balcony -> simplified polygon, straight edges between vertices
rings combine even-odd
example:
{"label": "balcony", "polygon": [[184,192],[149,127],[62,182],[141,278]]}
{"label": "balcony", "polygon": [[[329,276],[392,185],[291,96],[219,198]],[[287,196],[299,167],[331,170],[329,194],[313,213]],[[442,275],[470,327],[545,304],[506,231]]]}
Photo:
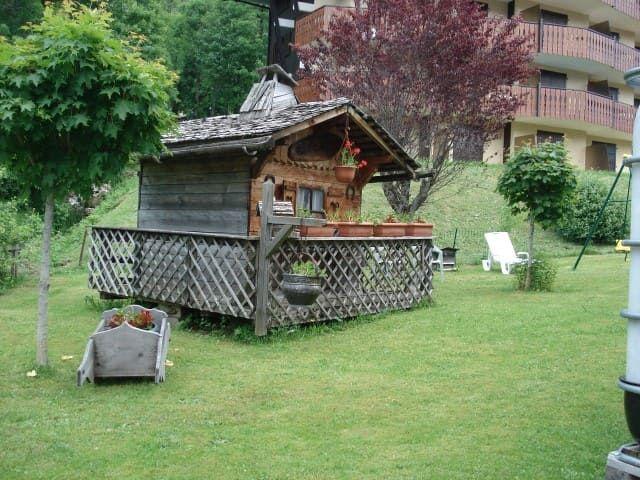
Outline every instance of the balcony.
{"label": "balcony", "polygon": [[344,14],[352,9],[348,7],[329,7],[325,6],[320,8],[300,19],[296,20],[295,31],[295,41],[297,45],[306,45],[317,39],[323,30],[329,26],[330,20],[334,15]]}
{"label": "balcony", "polygon": [[632,132],[635,110],[633,106],[615,101],[607,97],[584,91],[547,88],[512,86],[512,93],[523,97],[525,102],[516,113],[516,117],[535,117],[565,121],[581,122],[607,128],[628,134]]}
{"label": "balcony", "polygon": [[541,25],[535,23],[525,22],[519,28],[519,33],[530,36],[532,40],[531,48],[534,53],[577,58],[594,62],[613,68],[619,72],[623,72],[640,65],[640,51],[619,42],[605,35],[587,28],[551,25]]}
{"label": "balcony", "polygon": [[[552,25],[541,25],[537,23],[525,22],[519,27],[518,32],[531,38],[531,49],[532,53],[575,58],[595,63],[609,67],[621,73],[640,65],[640,51],[619,42],[605,35],[587,28]],[[346,13],[350,8],[332,7],[323,7],[296,21],[295,37],[297,45],[306,45],[319,37],[323,29],[327,28],[332,16]],[[636,2],[624,2],[620,0],[607,0],[613,3],[618,2],[635,6]],[[634,7],[637,11],[640,19],[640,5]]]}
{"label": "balcony", "polygon": [[610,6],[615,9],[635,19],[640,20],[640,2],[637,0],[602,0],[603,3]]}

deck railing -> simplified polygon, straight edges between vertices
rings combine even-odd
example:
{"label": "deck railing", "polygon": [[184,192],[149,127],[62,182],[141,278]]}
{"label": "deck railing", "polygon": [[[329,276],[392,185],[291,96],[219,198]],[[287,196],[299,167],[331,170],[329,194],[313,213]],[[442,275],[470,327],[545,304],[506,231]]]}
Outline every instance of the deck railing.
{"label": "deck railing", "polygon": [[[284,325],[345,318],[411,307],[432,296],[431,240],[427,238],[403,238],[393,239],[358,239],[340,238],[290,239],[281,244],[268,260],[269,285],[267,310],[269,314],[268,328]],[[93,227],[92,231],[89,263],[90,287],[109,295],[134,298],[176,305],[240,318],[255,319],[256,313],[257,284],[256,277],[259,240],[253,237],[132,229]],[[302,254],[308,255],[325,274],[322,293],[314,305],[308,308],[289,305],[280,289],[282,274],[291,270],[291,264],[299,260]]]}
{"label": "deck railing", "polygon": [[599,125],[627,133],[632,133],[635,112],[633,106],[615,101],[607,97],[585,91],[564,89],[515,86],[511,87],[513,93],[523,97],[525,103],[519,108],[516,114],[517,117],[539,117],[578,121]]}

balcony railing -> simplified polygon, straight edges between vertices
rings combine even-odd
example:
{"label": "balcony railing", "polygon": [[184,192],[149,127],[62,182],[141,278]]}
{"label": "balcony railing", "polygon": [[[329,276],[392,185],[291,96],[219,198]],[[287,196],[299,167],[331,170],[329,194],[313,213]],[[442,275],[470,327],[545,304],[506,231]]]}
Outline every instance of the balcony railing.
{"label": "balcony railing", "polygon": [[[640,51],[619,42],[601,33],[586,28],[554,25],[541,25],[537,23],[526,22],[519,25],[518,32],[531,38],[531,53],[541,53],[585,59],[597,62],[623,72],[640,65]],[[350,10],[349,8],[333,7],[322,7],[296,22],[296,44],[301,45],[308,44],[319,37],[323,29],[327,28],[332,17]],[[638,15],[640,19],[640,9]]]}
{"label": "balcony railing", "polygon": [[623,13],[633,18],[640,20],[640,2],[637,0],[601,0],[606,4]]}
{"label": "balcony railing", "polygon": [[520,107],[516,114],[517,117],[532,117],[551,118],[561,120],[580,121],[610,128],[627,133],[631,133],[635,111],[633,106],[615,101],[607,97],[585,91],[564,89],[512,86],[512,92],[523,97],[525,103]]}
{"label": "balcony railing", "polygon": [[605,35],[587,28],[553,25],[542,25],[542,34],[540,34],[541,26],[536,23],[525,22],[519,26],[519,32],[531,37],[531,47],[533,52],[564,56],[585,59],[603,64],[623,72],[640,65],[640,51],[619,42]]}

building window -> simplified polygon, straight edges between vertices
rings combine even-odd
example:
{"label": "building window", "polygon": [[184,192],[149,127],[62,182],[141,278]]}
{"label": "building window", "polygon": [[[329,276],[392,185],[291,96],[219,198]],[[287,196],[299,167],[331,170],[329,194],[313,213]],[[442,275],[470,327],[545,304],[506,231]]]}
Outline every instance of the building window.
{"label": "building window", "polygon": [[567,75],[563,73],[556,72],[547,70],[540,70],[540,82],[541,86],[547,88],[551,88],[566,89]]}
{"label": "building window", "polygon": [[489,8],[489,7],[488,3],[479,1],[475,1],[475,2],[480,8],[480,10],[486,14],[488,14]]}
{"label": "building window", "polygon": [[304,187],[300,187],[298,191],[296,209],[303,209],[315,213],[322,213],[324,210],[324,191],[321,189],[313,189]]}
{"label": "building window", "polygon": [[640,108],[640,98],[634,98],[634,106],[636,109]]}
{"label": "building window", "polygon": [[538,130],[536,134],[536,143],[542,143],[546,142],[551,143],[564,143],[564,134],[555,132],[544,131]]}
{"label": "building window", "polygon": [[615,87],[609,87],[609,98],[617,102],[619,99],[619,88]]}
{"label": "building window", "polygon": [[542,23],[550,25],[554,25],[567,26],[568,22],[568,16],[564,14],[559,13],[547,10],[541,10],[540,12]]}

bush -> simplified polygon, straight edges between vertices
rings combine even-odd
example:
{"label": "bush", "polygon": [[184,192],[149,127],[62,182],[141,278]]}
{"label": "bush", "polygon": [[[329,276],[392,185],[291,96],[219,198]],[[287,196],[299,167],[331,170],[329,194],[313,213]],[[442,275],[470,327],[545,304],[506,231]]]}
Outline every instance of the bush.
{"label": "bush", "polygon": [[16,245],[21,246],[28,240],[39,234],[41,227],[41,221],[38,215],[34,212],[22,212],[16,201],[9,202],[0,202],[0,291],[11,283],[10,273],[13,260],[9,250]]}
{"label": "bush", "polygon": [[[535,259],[531,267],[531,283],[530,290],[539,291],[551,291],[557,275],[557,265],[548,259]],[[515,266],[516,282],[516,288],[519,290],[525,290],[525,282],[526,278],[527,264],[526,263]]]}
{"label": "bush", "polygon": [[[574,197],[568,206],[567,210],[557,225],[557,231],[565,240],[581,243],[585,241],[607,196],[608,190],[607,186],[594,178],[588,178],[579,183]],[[595,228],[592,239],[593,243],[612,243],[624,236],[627,226],[624,218],[625,206],[624,202],[608,203],[599,224]]]}

